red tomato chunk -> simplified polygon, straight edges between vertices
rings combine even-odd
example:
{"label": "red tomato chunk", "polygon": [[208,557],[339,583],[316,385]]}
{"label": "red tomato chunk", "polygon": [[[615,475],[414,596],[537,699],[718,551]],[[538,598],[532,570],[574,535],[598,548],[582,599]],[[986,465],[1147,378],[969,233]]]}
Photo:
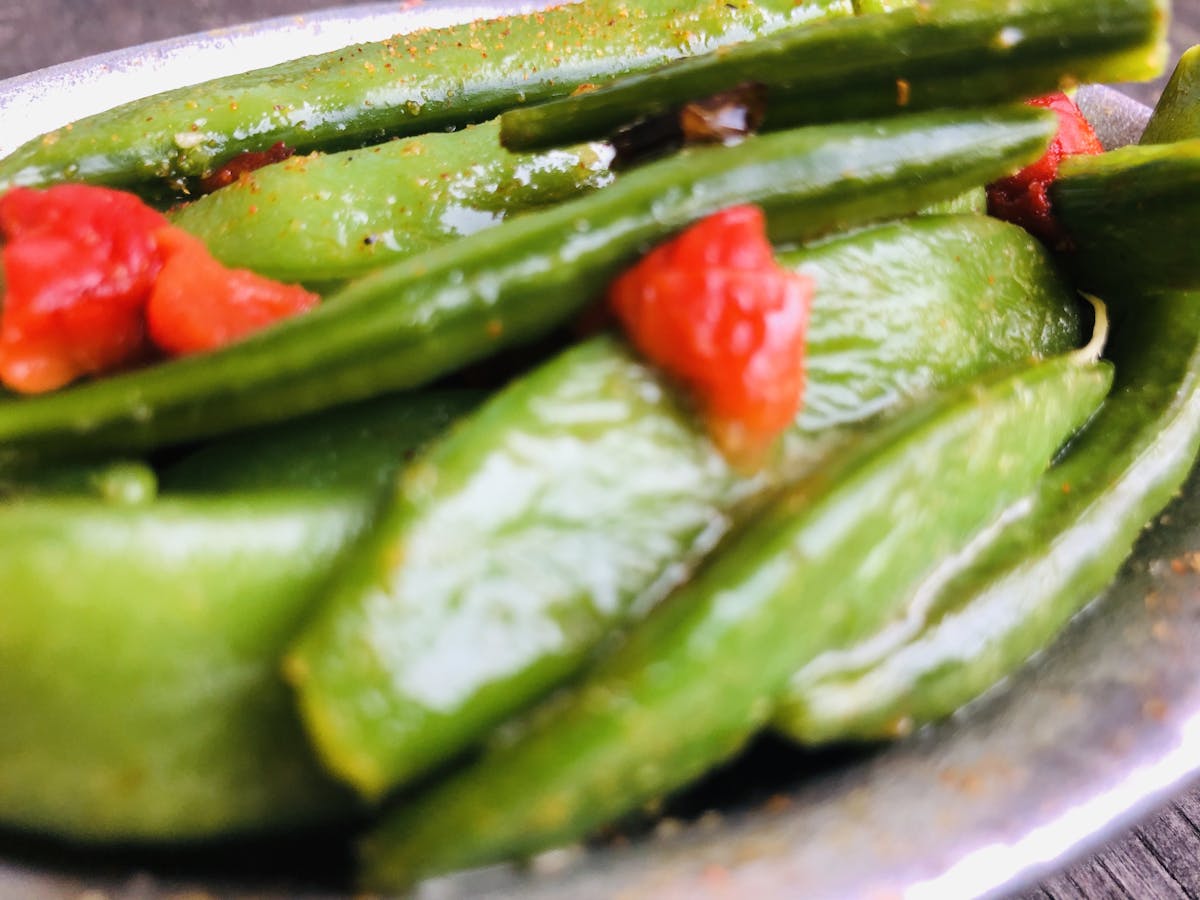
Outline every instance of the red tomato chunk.
{"label": "red tomato chunk", "polygon": [[1020,225],[1054,249],[1065,249],[1069,239],[1054,215],[1047,191],[1057,176],[1061,160],[1069,155],[1103,153],[1102,145],[1080,110],[1066,95],[1060,92],[1027,101],[1031,105],[1052,109],[1059,117],[1059,131],[1044,156],[1012,177],[995,182],[988,189],[988,205],[991,216]]}
{"label": "red tomato chunk", "polygon": [[[115,371],[149,359],[158,352],[180,353],[218,347],[283,317],[308,309],[318,301],[316,295],[245,272],[225,269],[209,255],[202,243],[169,226],[165,218],[130,194],[94,186],[62,185],[43,190],[16,188],[0,197],[0,234],[3,238],[4,294],[0,322],[0,383],[23,394],[55,390],[81,377]],[[154,312],[147,327],[148,308]]]}
{"label": "red tomato chunk", "polygon": [[77,185],[64,185],[45,191],[17,188],[0,197],[0,228],[7,243],[3,252],[6,290],[0,327],[0,382],[22,393],[56,389],[81,376],[120,368],[137,361],[145,352],[143,309],[162,264],[152,234],[167,223],[164,218],[131,195]]}
{"label": "red tomato chunk", "polygon": [[232,270],[223,266],[210,255],[203,242],[178,229],[168,228],[156,232],[156,239],[167,260],[157,280],[146,311],[150,337],[159,348],[176,355],[213,350],[242,338],[276,321],[311,309],[320,298],[298,286],[282,284],[246,270]]}
{"label": "red tomato chunk", "polygon": [[755,462],[795,417],[801,405],[804,383],[804,347],[812,289],[811,279],[777,265],[766,236],[764,216],[758,207],[739,205],[709,217],[653,251],[612,285],[609,296],[612,306],[630,339],[641,353],[688,389],[704,416],[711,435],[727,456],[739,462]]}

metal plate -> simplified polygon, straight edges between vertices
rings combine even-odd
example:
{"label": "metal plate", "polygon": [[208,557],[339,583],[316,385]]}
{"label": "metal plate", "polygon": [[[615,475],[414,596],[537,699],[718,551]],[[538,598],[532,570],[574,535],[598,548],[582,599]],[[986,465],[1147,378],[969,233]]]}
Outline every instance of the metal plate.
{"label": "metal plate", "polygon": [[[420,893],[433,897],[662,897],[779,895],[936,898],[987,895],[1017,888],[1078,854],[1200,771],[1200,476],[1194,475],[1182,496],[1146,535],[1119,579],[1041,658],[950,722],[880,751],[831,760],[767,745],[690,797],[691,812],[713,803],[721,809],[680,828],[661,828],[624,846],[551,854],[524,870],[502,867],[429,882]],[[147,93],[421,26],[438,25],[545,4],[449,2],[407,9],[394,2],[274,20],[94,57],[0,82],[0,155],[51,127]],[[9,835],[0,837],[0,898],[203,896],[334,896],[340,856],[319,836],[300,845],[170,855],[97,854]],[[1146,110],[1109,91],[1089,90],[1082,98],[1108,145],[1127,142],[1145,122]]]}

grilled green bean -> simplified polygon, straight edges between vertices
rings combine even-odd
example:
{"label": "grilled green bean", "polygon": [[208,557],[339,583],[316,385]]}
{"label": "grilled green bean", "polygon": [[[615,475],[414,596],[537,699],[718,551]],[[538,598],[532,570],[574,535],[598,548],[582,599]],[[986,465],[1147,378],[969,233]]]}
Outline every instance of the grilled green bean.
{"label": "grilled green bean", "polygon": [[1200,288],[1200,254],[1187,236],[1193,233],[1200,214],[1200,136],[1180,142],[1127,147],[1101,154],[1066,158],[1049,192],[1054,212],[1071,239],[1062,257],[1078,284],[1104,297],[1158,290],[1192,290]]}
{"label": "grilled green bean", "polygon": [[1116,324],[1110,354],[1117,368],[1113,393],[1059,463],[1046,473],[1027,506],[960,561],[950,574],[914,593],[912,602],[874,632],[848,645],[830,647],[796,673],[774,722],[782,732],[802,742],[890,738],[949,715],[1001,680],[1053,639],[1069,619],[1112,580],[1144,526],[1181,487],[1200,448],[1200,296],[1169,295],[1141,300]]}
{"label": "grilled green bean", "polygon": [[1145,144],[1156,144],[1196,137],[1200,137],[1200,45],[1196,45],[1183,53],[1146,127],[1140,143]]}
{"label": "grilled green bean", "polygon": [[564,680],[606,633],[686,577],[714,540],[775,484],[828,459],[850,425],[1000,366],[1062,351],[1079,340],[1074,299],[1037,243],[1019,229],[983,217],[927,218],[875,228],[782,258],[819,284],[808,337],[806,404],[773,466],[756,478],[742,477],[721,457],[660,375],[607,338],[574,348],[498,395],[410,466],[390,510],[345,568],[321,613],[310,622],[286,662],[311,734],[328,767],[371,797],[443,760]]}
{"label": "grilled green bean", "polygon": [[812,17],[850,13],[850,0],[744,0],[735,4],[717,0],[645,0],[634,5],[618,1],[569,4],[544,11],[404,34],[152,96],[90,117],[30,141],[0,162],[0,187],[83,180],[114,185],[182,181],[209,173],[240,152],[265,150],[279,141],[301,151],[355,147],[393,136],[435,131],[490,119],[506,108],[569,93],[579,87],[774,30]]}
{"label": "grilled green bean", "polygon": [[501,119],[502,140],[511,149],[528,150],[600,138],[637,119],[673,114],[683,104],[753,81],[768,87],[765,128],[879,116],[926,109],[1018,100],[1080,81],[1138,80],[1157,76],[1165,59],[1166,0],[1097,0],[1083,5],[1074,0],[931,0],[898,10],[792,29],[736,47],[680,61],[653,72],[626,77],[596,90],[505,113]]}
{"label": "grilled green bean", "polygon": [[905,415],[778,501],[722,548],[694,579],[661,604],[575,687],[558,696],[493,745],[481,758],[405,804],[370,835],[364,847],[365,884],[389,890],[431,874],[537,851],[574,838],[685,783],[735,752],[770,717],[776,698],[797,666],[829,645],[860,634],[891,613],[897,600],[960,540],[1031,487],[1063,440],[1092,413],[1110,384],[1111,370],[1062,357],[1012,375],[986,380]]}
{"label": "grilled green bean", "polygon": [[597,290],[648,245],[699,217],[735,203],[758,202],[773,213],[784,235],[800,238],[855,223],[899,214],[954,194],[1040,155],[1055,124],[1041,112],[1019,108],[966,114],[937,113],[884,122],[802,129],[755,138],[735,147],[705,148],[633,170],[612,186],[576,200],[524,216],[380,270],[356,282],[313,311],[210,354],[185,358],[48,395],[0,402],[0,458],[40,453],[144,447],[224,432],[423,383],[498,350],[542,336],[588,305]]}
{"label": "grilled green bean", "polygon": [[431,134],[335,154],[299,157],[256,171],[172,214],[173,223],[204,240],[209,250],[226,265],[251,269],[278,280],[320,283],[347,278],[499,223],[513,212],[553,204],[611,182],[612,149],[598,143],[537,154],[508,154],[499,147],[498,126],[494,121],[449,134]]}

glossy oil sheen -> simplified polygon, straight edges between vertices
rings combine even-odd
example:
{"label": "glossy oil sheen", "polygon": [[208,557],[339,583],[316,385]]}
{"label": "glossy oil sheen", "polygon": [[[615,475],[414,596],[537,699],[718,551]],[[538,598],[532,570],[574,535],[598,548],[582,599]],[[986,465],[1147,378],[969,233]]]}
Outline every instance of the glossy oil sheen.
{"label": "glossy oil sheen", "polygon": [[783,263],[810,274],[817,286],[808,339],[806,404],[773,466],[753,478],[740,475],[717,453],[669,384],[611,339],[597,339],[569,351],[503,392],[409,467],[394,503],[285,664],[311,732],[327,765],[365,793],[375,796],[478,740],[487,730],[561,683],[610,630],[678,584],[749,504],[775,483],[825,461],[854,424],[992,369],[1067,350],[1080,338],[1074,299],[1038,244],[1017,228],[978,217],[929,217],[878,227],[781,257]]}
{"label": "glossy oil sheen", "polygon": [[1041,154],[1054,122],[1035,110],[1007,109],[966,114],[934,113],[857,126],[826,126],[762,136],[735,146],[691,151],[629,172],[610,187],[546,210],[529,214],[392,265],[355,282],[317,308],[216,352],[183,358],[43,396],[0,401],[0,464],[23,453],[68,453],[83,440],[90,451],[149,446],[218,434],[424,383],[505,348],[542,336],[584,308],[607,281],[649,245],[697,218],[734,203],[757,202],[778,218],[786,237],[803,238],[842,226],[905,213],[962,191]]}
{"label": "glossy oil sheen", "polygon": [[822,15],[850,12],[846,2],[793,3],[788,0],[749,0],[735,4],[712,0],[682,4],[674,0],[652,0],[636,4],[613,2],[569,4],[554,9],[409,33],[161,94],[101,113],[28,142],[0,162],[0,186],[79,180],[125,185],[203,175],[240,151],[265,150],[278,141],[301,150],[358,146],[392,136],[439,130],[488,119],[511,106],[569,93],[580,85],[614,77]]}
{"label": "glossy oil sheen", "polygon": [[859,635],[890,614],[900,596],[968,534],[1029,489],[1061,443],[1096,409],[1111,383],[1111,369],[1060,357],[1008,376],[990,378],[903,415],[772,504],[590,670],[578,686],[560,694],[496,741],[482,757],[402,806],[371,834],[364,847],[365,883],[375,889],[395,889],[428,875],[529,853],[575,838],[691,780],[734,753],[771,716],[773,700],[797,666],[829,644]]}
{"label": "glossy oil sheen", "polygon": [[553,204],[612,182],[612,149],[602,144],[591,144],[534,154],[511,154],[501,150],[495,121],[452,133],[435,133],[334,154],[301,156],[251,173],[230,185],[183,207],[171,216],[173,223],[204,240],[209,250],[226,265],[249,269],[286,282],[315,282],[344,279],[498,224],[514,212]]}
{"label": "glossy oil sheen", "polygon": [[528,150],[600,138],[641,117],[662,116],[691,100],[724,91],[750,80],[770,87],[770,98],[764,128],[777,128],[812,122],[867,118],[926,109],[1020,100],[1073,83],[1146,79],[1157,75],[1165,57],[1166,0],[1013,0],[1004,4],[985,0],[932,0],[900,9],[789,30],[729,50],[685,59],[652,73],[635,74],[593,91],[507,112],[501,118],[502,137],[507,147]]}
{"label": "glossy oil sheen", "polygon": [[776,721],[778,729],[802,742],[887,738],[949,715],[1000,681],[1053,639],[1069,619],[1116,575],[1147,520],[1161,509],[1182,484],[1200,447],[1200,307],[1197,296],[1168,295],[1139,301],[1118,323],[1111,355],[1118,372],[1113,394],[1055,467],[1048,472],[1024,507],[944,572],[917,588],[892,619],[854,643],[829,649],[796,673]]}

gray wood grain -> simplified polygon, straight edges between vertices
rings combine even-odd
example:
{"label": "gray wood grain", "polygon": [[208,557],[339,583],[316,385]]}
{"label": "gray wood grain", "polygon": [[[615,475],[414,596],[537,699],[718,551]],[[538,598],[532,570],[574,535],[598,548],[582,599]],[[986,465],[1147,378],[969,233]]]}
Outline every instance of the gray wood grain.
{"label": "gray wood grain", "polygon": [[1191,900],[1200,899],[1200,832],[1180,811],[1177,805],[1172,804],[1156,818],[1135,829],[1135,834],[1165,867]]}

